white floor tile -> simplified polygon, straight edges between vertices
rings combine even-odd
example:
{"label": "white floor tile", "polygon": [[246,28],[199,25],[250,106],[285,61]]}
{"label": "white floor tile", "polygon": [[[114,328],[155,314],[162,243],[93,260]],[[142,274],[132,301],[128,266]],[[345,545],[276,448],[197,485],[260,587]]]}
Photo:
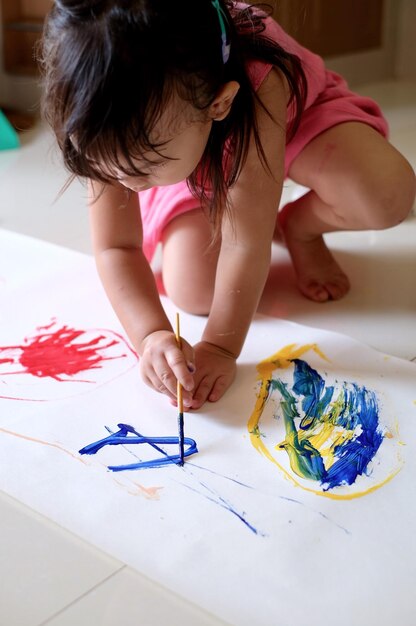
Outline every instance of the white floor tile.
{"label": "white floor tile", "polygon": [[93,588],[124,566],[119,561],[104,554],[4,494],[0,494],[0,622],[1,626],[36,626]]}
{"label": "white floor tile", "polygon": [[168,623],[172,626],[220,626],[223,622],[156,585],[128,567],[121,571],[52,619],[47,621],[43,626],[158,626]]}
{"label": "white floor tile", "polygon": [[60,197],[59,194],[68,178],[53,142],[52,136],[44,124],[38,124],[35,128],[22,136],[22,147],[13,151],[0,151],[0,185],[1,189],[0,208],[0,227],[49,241],[87,253],[91,252],[88,224],[88,215],[86,205],[86,191],[79,181],[74,181]]}

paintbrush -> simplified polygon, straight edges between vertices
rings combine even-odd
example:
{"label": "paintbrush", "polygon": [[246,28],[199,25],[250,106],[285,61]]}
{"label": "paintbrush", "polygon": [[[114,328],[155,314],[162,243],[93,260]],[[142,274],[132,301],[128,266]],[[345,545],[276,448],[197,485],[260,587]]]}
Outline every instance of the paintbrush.
{"label": "paintbrush", "polygon": [[[179,465],[184,466],[184,426],[183,403],[183,392],[181,384],[178,379],[177,384],[177,393],[178,415],[178,431],[179,453]],[[180,334],[180,322],[179,313],[176,313],[176,327],[175,336],[178,347],[182,349]]]}

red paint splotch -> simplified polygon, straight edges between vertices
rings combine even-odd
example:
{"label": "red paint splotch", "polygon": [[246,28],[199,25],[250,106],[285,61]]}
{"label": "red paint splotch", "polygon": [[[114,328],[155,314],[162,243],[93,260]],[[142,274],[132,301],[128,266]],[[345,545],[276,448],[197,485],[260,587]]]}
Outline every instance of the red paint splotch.
{"label": "red paint splotch", "polygon": [[[59,381],[72,378],[80,373],[101,368],[104,361],[126,357],[131,350],[122,337],[110,331],[92,330],[87,331],[75,329],[65,325],[54,329],[55,321],[51,325],[39,327],[36,335],[24,339],[23,345],[0,347],[0,364],[8,363],[20,366],[16,371],[2,371],[2,375],[25,373],[41,378],[49,377]],[[113,350],[118,345],[120,349]]]}

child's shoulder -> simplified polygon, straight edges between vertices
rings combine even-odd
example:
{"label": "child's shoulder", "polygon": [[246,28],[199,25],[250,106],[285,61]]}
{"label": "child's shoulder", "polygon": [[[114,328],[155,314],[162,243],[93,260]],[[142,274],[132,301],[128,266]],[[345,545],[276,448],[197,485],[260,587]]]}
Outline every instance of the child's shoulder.
{"label": "child's shoulder", "polygon": [[[300,60],[308,86],[308,98],[307,107],[311,104],[324,87],[326,83],[326,69],[322,58],[301,45],[280,26],[273,17],[269,16],[264,19],[265,27],[260,36],[264,36],[271,40],[281,47],[284,51],[294,55]],[[257,59],[251,59],[246,66],[247,72],[254,89],[258,91],[260,87],[273,68],[273,64]],[[236,7],[241,7],[248,6],[241,3],[237,3]],[[254,6],[251,10],[256,10]]]}

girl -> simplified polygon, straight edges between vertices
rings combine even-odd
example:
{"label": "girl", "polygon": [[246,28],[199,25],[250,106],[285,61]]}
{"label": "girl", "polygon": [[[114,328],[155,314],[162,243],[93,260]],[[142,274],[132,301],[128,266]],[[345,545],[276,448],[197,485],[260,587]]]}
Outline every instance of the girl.
{"label": "girl", "polygon": [[[176,379],[184,386],[184,405],[197,409],[207,400],[217,401],[234,380],[236,364],[268,274],[272,241],[281,233],[294,262],[299,288],[307,298],[320,302],[345,296],[349,281],[326,247],[322,234],[338,230],[381,229],[396,225],[407,216],[415,196],[415,174],[405,159],[386,141],[387,125],[375,103],[350,92],[343,78],[326,70],[321,59],[294,42],[262,9],[226,0],[56,0],[46,25],[42,53],[45,78],[44,112],[55,133],[69,171],[88,180],[93,244],[98,270],[113,306],[141,359],[141,371],[146,383],[176,402]],[[179,351],[172,329],[160,302],[149,262],[159,241],[163,243],[163,280],[167,294],[182,310],[209,316],[201,340],[193,348],[184,340]],[[278,211],[283,182],[286,175],[311,190],[306,195]]]}

